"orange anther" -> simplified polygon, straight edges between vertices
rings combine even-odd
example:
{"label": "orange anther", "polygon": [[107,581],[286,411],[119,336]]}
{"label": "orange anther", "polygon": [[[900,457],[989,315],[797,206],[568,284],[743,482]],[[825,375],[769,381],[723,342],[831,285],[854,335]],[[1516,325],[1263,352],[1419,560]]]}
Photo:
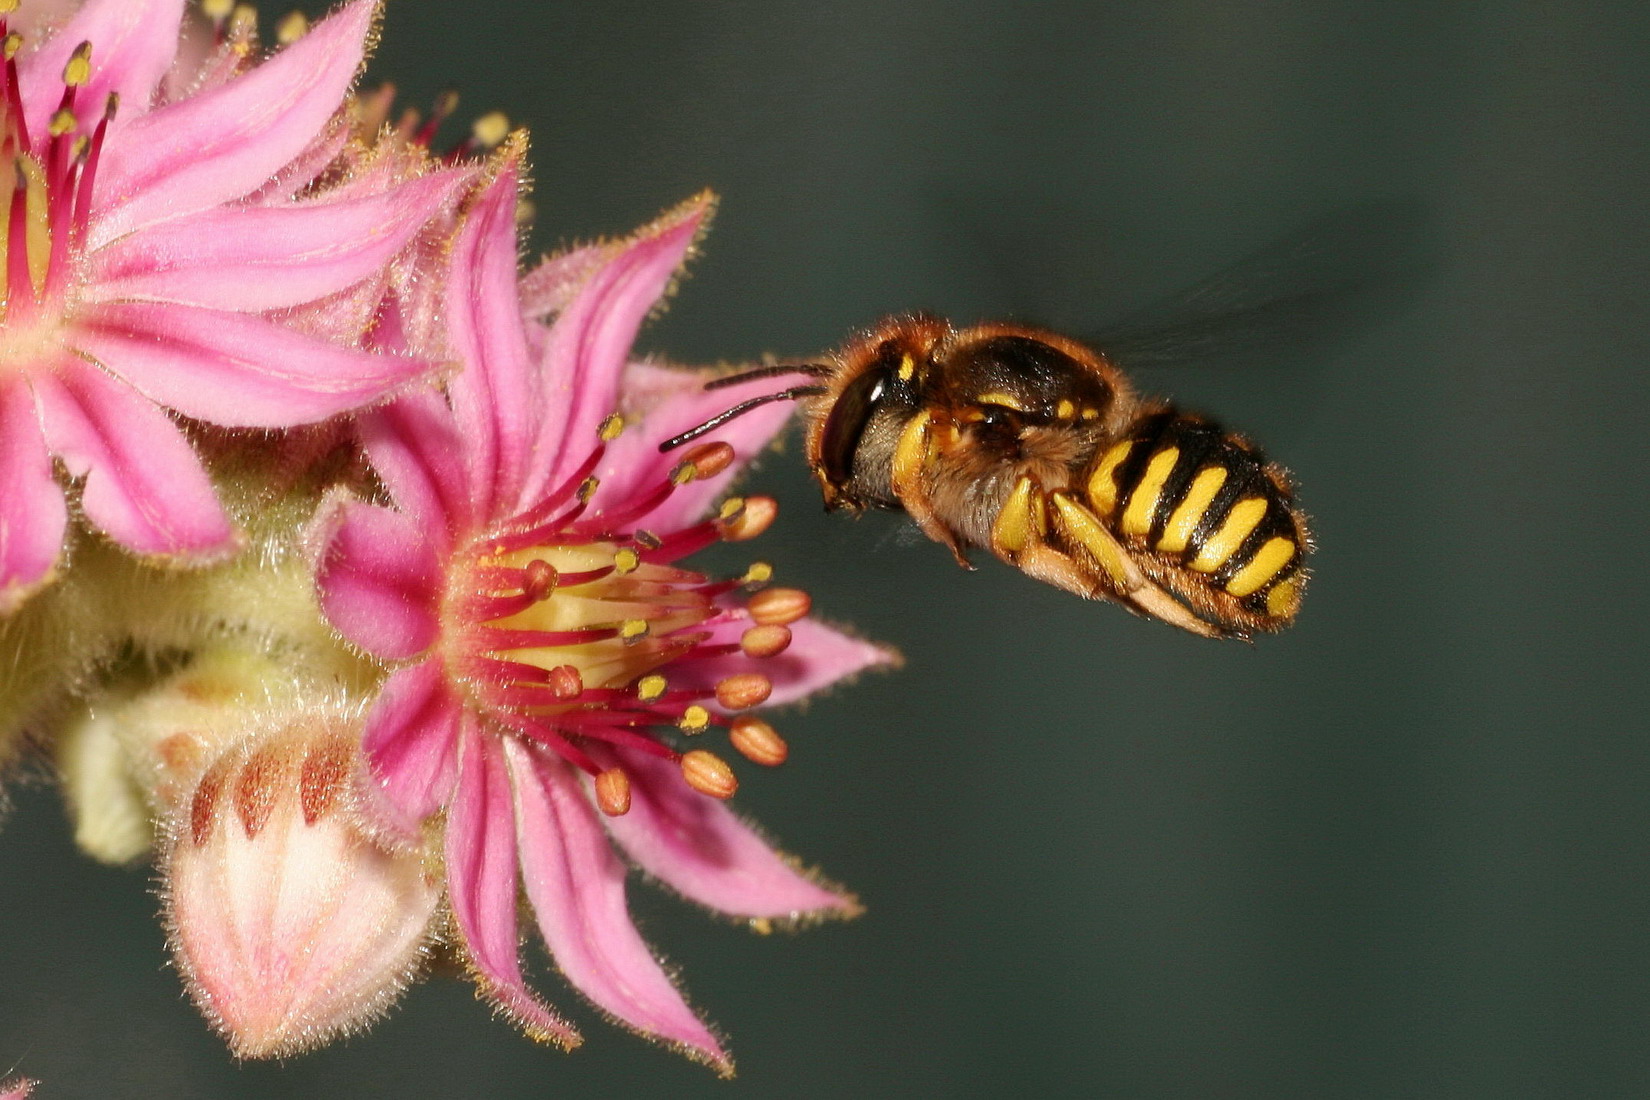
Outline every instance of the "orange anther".
{"label": "orange anther", "polygon": [[784,651],[791,644],[792,636],[789,627],[779,624],[764,624],[751,627],[743,633],[740,642],[741,650],[748,656],[755,658],[765,658],[774,656]]}
{"label": "orange anther", "polygon": [[732,796],[738,788],[737,779],[728,764],[719,757],[705,750],[693,750],[683,755],[680,765],[684,781],[693,789],[714,798],[726,799]]}
{"label": "orange anther", "polygon": [[772,690],[772,683],[766,676],[756,673],[740,673],[723,679],[715,685],[715,696],[721,706],[729,710],[742,710],[758,705],[768,698]]}
{"label": "orange anther", "polygon": [[627,813],[631,804],[631,785],[627,774],[620,768],[614,767],[605,770],[596,775],[593,783],[595,798],[599,809],[606,815],[616,817]]}
{"label": "orange anther", "polygon": [[753,716],[745,715],[734,720],[730,728],[729,739],[734,748],[752,762],[770,767],[784,763],[788,756],[788,745],[769,723]]}
{"label": "orange anther", "polygon": [[811,609],[811,598],[804,590],[782,587],[764,590],[751,596],[747,602],[747,608],[754,622],[765,625],[785,625],[805,617]]}

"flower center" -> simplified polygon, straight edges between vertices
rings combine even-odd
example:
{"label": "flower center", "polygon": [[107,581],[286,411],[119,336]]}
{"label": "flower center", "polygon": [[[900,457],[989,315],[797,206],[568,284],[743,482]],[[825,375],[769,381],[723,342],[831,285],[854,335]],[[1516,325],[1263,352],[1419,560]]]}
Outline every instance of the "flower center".
{"label": "flower center", "polygon": [[85,238],[98,159],[110,123],[116,111],[117,97],[112,93],[92,134],[81,133],[75,97],[91,76],[91,44],[82,42],[71,55],[63,74],[63,92],[43,134],[31,134],[26,118],[16,57],[22,44],[21,36],[8,30],[4,16],[0,13],[0,36],[5,60],[0,93],[0,202],[6,204],[0,222],[0,294],[4,304],[4,330],[0,337],[0,362],[29,363],[51,336]]}
{"label": "flower center", "polygon": [[808,612],[808,598],[798,590],[768,589],[744,604],[739,594],[766,584],[772,569],[758,562],[739,578],[715,581],[673,563],[717,541],[752,539],[770,524],[776,510],[771,498],[728,499],[713,519],[662,536],[637,526],[680,486],[726,470],[735,454],[727,443],[706,443],[688,454],[659,485],[585,516],[598,485],[590,475],[621,425],[616,416],[602,426],[602,441],[566,485],[456,556],[443,605],[443,653],[453,680],[466,686],[477,709],[493,717],[502,732],[544,746],[596,777],[597,802],[610,814],[622,814],[629,806],[629,780],[621,768],[599,764],[590,751],[594,745],[616,746],[675,760],[690,786],[713,797],[729,797],[738,784],[726,762],[706,750],[678,751],[672,744],[678,735],[696,736],[713,725],[728,725],[731,743],[750,760],[769,765],[783,762],[786,747],[769,725],[754,718],[724,716],[763,703],[773,686],[760,671],[717,675],[718,660],[739,654],[759,660],[779,654],[791,641],[788,625]]}

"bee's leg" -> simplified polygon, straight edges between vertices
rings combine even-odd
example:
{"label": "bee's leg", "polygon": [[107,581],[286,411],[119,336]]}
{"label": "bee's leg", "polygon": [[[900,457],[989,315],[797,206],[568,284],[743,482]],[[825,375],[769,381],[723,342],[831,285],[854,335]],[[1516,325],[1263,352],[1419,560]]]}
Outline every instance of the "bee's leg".
{"label": "bee's leg", "polygon": [[961,567],[972,570],[972,565],[956,535],[934,512],[924,474],[933,457],[933,445],[930,414],[924,410],[912,418],[901,433],[891,460],[891,488],[906,510],[929,538],[948,547]]}
{"label": "bee's leg", "polygon": [[999,558],[1033,578],[1089,599],[1123,599],[1123,594],[1094,572],[1048,544],[1049,520],[1046,492],[1028,476],[1021,476],[1016,482],[993,524],[990,548]]}
{"label": "bee's leg", "polygon": [[1147,577],[1125,549],[1095,515],[1068,493],[1057,492],[1050,495],[1055,523],[1068,541],[1081,547],[1091,556],[1117,588],[1123,599],[1148,615],[1201,636],[1221,637],[1221,631],[1198,617],[1188,608]]}

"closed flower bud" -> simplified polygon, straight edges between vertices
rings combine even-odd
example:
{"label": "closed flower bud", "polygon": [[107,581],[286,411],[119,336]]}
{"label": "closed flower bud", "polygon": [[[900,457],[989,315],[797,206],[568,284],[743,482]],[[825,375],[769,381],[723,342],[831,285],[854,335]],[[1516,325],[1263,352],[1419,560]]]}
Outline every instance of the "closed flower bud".
{"label": "closed flower bud", "polygon": [[390,852],[369,839],[352,814],[359,728],[340,705],[310,709],[256,724],[209,763],[170,822],[165,869],[166,912],[175,953],[197,1003],[240,1057],[257,1058],[290,1055],[362,1026],[388,1007],[418,967],[440,891],[426,876],[417,852]]}

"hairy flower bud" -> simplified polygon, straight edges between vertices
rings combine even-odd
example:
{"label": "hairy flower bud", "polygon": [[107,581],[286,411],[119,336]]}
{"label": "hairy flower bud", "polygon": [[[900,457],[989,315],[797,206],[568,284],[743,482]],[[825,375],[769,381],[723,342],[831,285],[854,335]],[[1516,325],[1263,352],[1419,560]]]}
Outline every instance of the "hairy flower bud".
{"label": "hairy flower bud", "polygon": [[240,1057],[259,1058],[291,1054],[363,1025],[388,1007],[417,968],[440,893],[414,852],[390,852],[368,838],[353,815],[353,781],[358,766],[359,726],[347,704],[315,706],[250,723],[247,732],[209,762],[169,822],[164,873],[166,914],[176,955],[195,1000]]}

